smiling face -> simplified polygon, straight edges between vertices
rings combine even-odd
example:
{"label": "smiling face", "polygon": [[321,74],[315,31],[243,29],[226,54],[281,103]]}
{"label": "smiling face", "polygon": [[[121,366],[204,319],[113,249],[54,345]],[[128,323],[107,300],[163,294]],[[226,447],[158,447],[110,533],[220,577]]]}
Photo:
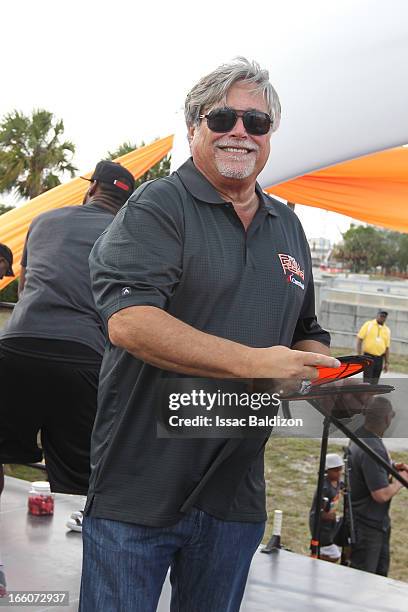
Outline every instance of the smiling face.
{"label": "smiling face", "polygon": [[[211,182],[216,187],[225,183],[225,179],[235,181],[254,182],[266,163],[270,150],[270,131],[266,135],[254,136],[247,133],[240,116],[234,126],[228,133],[217,133],[210,130],[205,119],[201,120],[200,125],[189,128],[190,146],[194,162],[197,167]],[[220,108],[225,106],[242,111],[253,109],[268,113],[267,104],[261,92],[255,93],[253,84],[242,81],[233,84],[227,94],[225,103],[219,103],[212,108],[204,109],[202,114],[206,114],[215,108]]]}

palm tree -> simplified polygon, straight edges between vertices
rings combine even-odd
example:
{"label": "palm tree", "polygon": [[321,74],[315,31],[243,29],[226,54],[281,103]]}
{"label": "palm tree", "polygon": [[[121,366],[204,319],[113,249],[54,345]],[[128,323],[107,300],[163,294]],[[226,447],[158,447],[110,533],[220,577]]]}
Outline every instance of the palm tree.
{"label": "palm tree", "polygon": [[[145,173],[135,181],[135,189],[140,185],[146,181],[167,176],[170,174],[171,154],[168,154]],[[115,159],[145,145],[143,140],[140,145],[134,144],[129,141],[124,141],[114,152],[108,151],[106,159],[111,160]]]}
{"label": "palm tree", "polygon": [[73,177],[77,169],[73,166],[71,162],[76,147],[71,141],[61,141],[64,128],[63,121],[56,119],[52,113],[42,109],[33,110],[31,117],[16,110],[6,115],[0,124],[0,192],[15,192],[22,197],[31,199],[61,183],[60,177],[67,171]]}

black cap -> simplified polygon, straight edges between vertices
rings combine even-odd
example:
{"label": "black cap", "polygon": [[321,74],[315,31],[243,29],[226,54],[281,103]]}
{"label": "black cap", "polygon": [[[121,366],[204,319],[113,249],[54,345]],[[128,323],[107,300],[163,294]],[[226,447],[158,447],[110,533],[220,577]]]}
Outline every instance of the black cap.
{"label": "black cap", "polygon": [[380,310],[382,309],[378,310],[377,315],[381,315],[388,316],[388,312],[384,310]]}
{"label": "black cap", "polygon": [[5,275],[8,276],[14,276],[13,269],[12,271],[13,258],[13,254],[10,248],[4,244],[0,243],[0,257],[4,258],[8,262],[9,266],[7,271]]}
{"label": "black cap", "polygon": [[134,191],[135,183],[133,175],[125,168],[118,163],[106,160],[98,162],[90,179],[84,179],[86,180],[102,182],[116,187],[129,197],[132,193]]}

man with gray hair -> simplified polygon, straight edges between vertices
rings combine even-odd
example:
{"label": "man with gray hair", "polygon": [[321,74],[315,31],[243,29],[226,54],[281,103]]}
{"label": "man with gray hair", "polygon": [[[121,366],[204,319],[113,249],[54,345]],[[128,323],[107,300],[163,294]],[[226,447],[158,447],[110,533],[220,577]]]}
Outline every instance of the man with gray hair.
{"label": "man with gray hair", "polygon": [[263,454],[266,438],[248,439],[158,437],[155,413],[161,378],[179,375],[208,379],[314,378],[317,365],[338,367],[339,363],[329,356],[329,335],[316,323],[311,259],[301,224],[290,209],[263,193],[256,181],[269,156],[271,135],[280,122],[280,102],[265,70],[241,57],[203,77],[187,96],[185,114],[192,157],[169,177],[142,184],[95,246],[89,260],[96,304],[108,325],[110,343],[106,350],[100,378],[99,407],[92,440],[92,474],[83,527],[84,552],[80,610],[114,610],[155,611],[167,570],[171,568],[172,598],[171,609],[186,612],[233,612],[239,609],[252,556],[262,539],[266,517]]}

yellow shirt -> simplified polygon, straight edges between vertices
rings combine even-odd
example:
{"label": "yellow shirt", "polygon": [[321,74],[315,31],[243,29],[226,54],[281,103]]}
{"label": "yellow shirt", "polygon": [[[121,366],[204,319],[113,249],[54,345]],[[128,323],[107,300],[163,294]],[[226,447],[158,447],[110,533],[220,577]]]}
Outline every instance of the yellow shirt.
{"label": "yellow shirt", "polygon": [[391,338],[390,329],[385,325],[379,325],[376,319],[365,322],[358,333],[358,338],[363,339],[362,351],[375,356],[380,356],[385,353],[386,349],[390,347],[390,336]]}

